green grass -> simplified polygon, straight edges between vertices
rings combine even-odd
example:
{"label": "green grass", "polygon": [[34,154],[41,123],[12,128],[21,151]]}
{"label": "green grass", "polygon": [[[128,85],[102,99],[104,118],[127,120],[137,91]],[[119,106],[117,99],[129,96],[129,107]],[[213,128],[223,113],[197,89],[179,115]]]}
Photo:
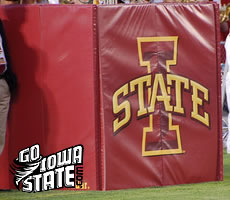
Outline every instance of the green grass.
{"label": "green grass", "polygon": [[213,182],[196,184],[192,184],[172,186],[162,187],[158,187],[139,189],[120,190],[112,191],[61,191],[57,190],[45,192],[37,193],[26,193],[14,190],[7,192],[0,192],[0,200],[57,200],[74,200],[79,199],[88,200],[110,200],[114,199],[123,200],[129,200],[133,199],[142,200],[197,200],[230,200],[230,156],[224,152],[224,181],[218,182]]}

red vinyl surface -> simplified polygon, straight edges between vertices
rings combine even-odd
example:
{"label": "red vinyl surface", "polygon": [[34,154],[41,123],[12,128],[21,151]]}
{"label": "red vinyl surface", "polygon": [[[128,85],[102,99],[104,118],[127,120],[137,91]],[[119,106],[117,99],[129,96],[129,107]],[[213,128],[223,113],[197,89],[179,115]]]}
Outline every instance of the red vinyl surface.
{"label": "red vinyl surface", "polygon": [[19,150],[40,143],[41,153],[45,156],[78,144],[84,145],[84,180],[91,190],[105,190],[146,187],[220,180],[223,179],[222,156],[220,82],[218,38],[219,27],[218,20],[218,10],[214,4],[163,4],[103,6],[53,5],[1,6],[0,14],[6,33],[8,46],[13,68],[17,76],[19,84],[18,93],[12,104],[9,117],[6,147],[0,158],[0,189],[13,188],[13,177],[9,172],[9,166],[17,156]]}
{"label": "red vinyl surface", "polygon": [[[218,123],[221,115],[219,96],[220,92],[219,77],[219,62],[217,58],[217,31],[215,14],[217,9],[213,4],[154,4],[152,5],[116,6],[102,6],[98,8],[99,51],[102,91],[103,124],[105,149],[105,190],[191,183],[220,180],[222,176],[221,168],[222,162],[218,153],[222,150],[220,146],[221,128]],[[181,106],[185,110],[180,114],[175,108],[177,103],[176,96],[175,81],[167,82],[170,75],[181,76],[181,81],[187,79],[187,86],[182,81],[177,90],[181,97]],[[196,99],[195,89],[197,83],[206,88],[207,98],[200,89],[197,95],[202,104],[197,106],[198,112],[194,118],[191,113],[194,112],[192,96]],[[148,94],[152,94],[152,102],[156,96],[155,111],[149,111],[150,103],[148,99]],[[208,125],[195,118],[199,115],[204,118],[205,111],[210,118],[206,120]],[[168,103],[174,110],[166,110],[167,102],[161,99],[171,98]],[[167,72],[166,60],[171,60],[170,68]],[[161,76],[161,84],[155,80]],[[169,115],[172,115],[171,131]],[[118,123],[117,128],[113,128],[114,123]],[[142,105],[140,105],[140,99],[144,99]],[[145,113],[138,116],[139,111]],[[166,96],[162,97],[164,89]],[[147,66],[149,61],[149,72]],[[151,78],[147,80],[146,75]],[[167,92],[169,87],[171,93]]]}
{"label": "red vinyl surface", "polygon": [[[51,154],[78,144],[83,144],[85,148],[84,156],[84,180],[90,188],[95,190],[97,188],[96,179],[96,141],[95,130],[96,126],[95,115],[95,83],[93,41],[93,6],[87,6],[75,7],[69,6],[11,6],[7,7],[1,7],[1,16],[7,37],[8,46],[12,62],[13,68],[17,75],[19,84],[18,94],[12,106],[9,118],[9,162],[4,162],[7,167],[17,157],[19,150],[35,144],[40,144],[41,154],[45,156]],[[0,176],[0,182],[1,188],[8,187],[9,182],[13,187],[13,177],[8,178],[9,171],[2,173],[5,168],[1,167]],[[6,152],[0,157],[4,160]],[[1,159],[1,166],[4,164]]]}

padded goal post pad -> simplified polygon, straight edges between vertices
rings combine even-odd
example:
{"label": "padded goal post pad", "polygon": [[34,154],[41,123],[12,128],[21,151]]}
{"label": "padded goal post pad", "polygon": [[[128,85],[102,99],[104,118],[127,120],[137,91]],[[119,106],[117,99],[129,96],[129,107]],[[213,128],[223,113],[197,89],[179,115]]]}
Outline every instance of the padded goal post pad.
{"label": "padded goal post pad", "polygon": [[[206,3],[202,4],[158,4],[103,6],[55,5],[0,6],[0,14],[6,33],[8,46],[13,68],[18,78],[19,86],[17,96],[12,104],[9,118],[6,148],[0,158],[1,167],[0,174],[0,189],[13,188],[13,177],[9,172],[9,166],[17,156],[20,150],[35,144],[40,144],[41,153],[45,156],[78,144],[84,144],[84,180],[91,190],[107,190],[190,183],[219,180],[223,179],[222,158],[220,81],[219,49],[218,36],[219,31],[218,10],[215,4]],[[120,127],[120,123],[125,117],[129,120]]]}
{"label": "padded goal post pad", "polygon": [[[221,116],[220,85],[220,68],[218,54],[218,38],[219,28],[217,12],[218,8],[213,4],[152,4],[150,5],[118,6],[102,6],[98,7],[99,53],[102,91],[103,135],[105,147],[105,179],[104,190],[115,189],[145,187],[222,180],[222,175]],[[169,104],[173,106],[172,110],[166,110],[165,101],[160,100],[164,87],[171,99]],[[205,90],[199,89],[197,96],[202,102],[198,106],[196,102],[196,84],[200,84]],[[177,84],[181,81],[185,81],[176,88],[175,77],[178,77]],[[180,112],[175,109],[180,104],[184,111]],[[162,82],[158,82],[156,78],[161,78]],[[154,99],[156,103],[150,104]],[[170,86],[170,74],[172,82]],[[204,116],[208,114],[208,119]]]}
{"label": "padded goal post pad", "polygon": [[[42,155],[46,156],[79,144],[84,144],[84,183],[85,181],[91,190],[97,190],[96,177],[96,127],[95,112],[96,108],[95,89],[95,70],[93,40],[94,42],[93,21],[94,11],[93,6],[53,6],[48,5],[40,6],[31,5],[27,6],[8,6],[0,7],[1,15],[6,33],[9,50],[13,68],[17,76],[19,84],[18,93],[12,105],[9,117],[9,162],[5,166],[11,164],[18,154],[20,150],[39,143]],[[10,178],[11,188],[13,185],[13,175]],[[9,171],[1,176],[2,181],[4,176],[8,175]]]}

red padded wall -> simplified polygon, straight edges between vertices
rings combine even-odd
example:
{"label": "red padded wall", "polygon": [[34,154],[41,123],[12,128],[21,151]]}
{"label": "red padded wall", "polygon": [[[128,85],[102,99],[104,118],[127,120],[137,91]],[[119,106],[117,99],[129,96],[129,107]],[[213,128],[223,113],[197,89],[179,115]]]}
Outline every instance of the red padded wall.
{"label": "red padded wall", "polygon": [[[17,95],[13,102],[10,110],[6,146],[0,158],[1,167],[0,172],[0,189],[13,188],[13,177],[9,173],[9,166],[17,156],[19,150],[38,143],[41,147],[41,153],[45,156],[78,144],[83,144],[85,148],[84,161],[84,180],[91,190],[101,189],[105,190],[167,185],[219,180],[223,178],[222,159],[220,88],[220,70],[218,56],[218,10],[214,4],[163,4],[103,6],[55,5],[0,6],[0,17],[3,21],[13,68],[18,78],[19,86]],[[183,83],[181,87],[182,105],[186,110],[182,115],[171,111],[166,111],[163,103],[157,101],[155,111],[137,118],[137,112],[139,108],[138,96],[136,91],[131,92],[130,82],[145,75],[151,76],[151,85],[156,74],[161,74],[163,78],[163,83],[167,86],[166,93],[171,96],[170,105],[176,106],[175,87],[170,87],[167,82],[167,75],[177,75],[189,80],[189,89],[185,91]],[[122,120],[125,115],[123,110],[119,113],[113,113],[113,96],[116,91],[126,84],[128,92],[123,98],[121,93],[118,97],[118,105],[127,100],[131,106],[131,117],[128,123],[119,132],[113,133],[113,123],[115,119]],[[192,106],[192,91],[191,80],[202,85],[208,89],[208,101],[204,101],[204,95],[198,91],[198,96],[203,102],[203,106],[199,106],[199,115],[209,114],[209,125],[207,126],[191,118]],[[178,148],[176,130],[169,130],[169,114],[173,115],[171,129],[179,126],[181,143],[180,154],[142,156],[142,151],[158,151]],[[144,88],[144,107],[148,105],[147,99],[151,86]],[[143,139],[143,128],[150,126],[152,121],[153,131],[147,132],[145,141]],[[167,42],[158,41],[152,42],[143,42],[143,38],[151,41],[155,38],[169,38]],[[166,70],[166,60],[177,60],[169,66],[170,71]],[[150,59],[151,63],[149,73],[145,64]],[[143,58],[142,68],[140,64],[141,54]],[[160,97],[160,89],[156,92]]]}
{"label": "red padded wall", "polygon": [[[190,183],[219,180],[222,176],[221,168],[222,164],[221,156],[221,128],[218,123],[221,115],[219,96],[220,96],[220,83],[219,62],[217,58],[217,39],[216,12],[217,8],[212,4],[155,4],[150,5],[118,6],[100,6],[98,10],[99,36],[99,54],[102,90],[103,123],[105,150],[105,190]],[[184,90],[184,85],[181,85],[182,105],[185,109],[184,114],[166,111],[163,103],[157,102],[155,112],[136,117],[139,109],[137,86],[135,92],[131,91],[131,81],[148,74],[152,75],[151,85],[156,74],[163,74],[164,82],[167,86],[167,74],[183,76],[189,80],[189,90]],[[199,113],[203,116],[204,112],[208,112],[210,125],[206,126],[190,116],[193,109],[191,80],[195,81],[208,89],[209,100],[199,107]],[[152,131],[147,132],[146,137],[145,151],[167,150],[179,148],[177,142],[176,130],[169,131],[169,112],[172,116],[172,124],[175,126],[179,125],[182,149],[180,154],[142,156],[142,151],[144,138],[143,127],[150,127],[150,120],[153,124]],[[123,87],[127,88],[125,93],[119,93],[117,100],[119,105],[125,102],[130,105],[131,117],[118,133],[113,131],[113,124],[115,120],[122,121],[127,114],[124,107],[117,112],[113,110],[113,98],[117,90]],[[149,40],[141,43],[141,53],[144,61],[150,61],[151,72],[147,73],[147,66],[140,66],[138,50],[138,38]],[[171,39],[167,42],[159,41],[151,41],[153,37],[159,40],[168,36],[179,37],[176,50]],[[166,60],[172,60],[175,50],[177,62],[170,65],[170,72],[166,72]],[[168,93],[171,97],[170,105],[175,105],[175,83]],[[149,105],[147,100],[148,90],[145,84],[144,88],[145,108]],[[199,97],[204,100],[204,95],[199,91]],[[158,95],[161,95],[158,88]]]}
{"label": "red padded wall", "polygon": [[[15,159],[19,150],[37,143],[40,144],[41,152],[44,156],[78,144],[83,144],[85,148],[84,169],[84,180],[90,188],[95,190],[97,186],[96,181],[96,136],[95,132],[96,126],[95,111],[96,107],[95,92],[94,53],[93,42],[94,38],[93,33],[93,6],[10,6],[8,7],[1,7],[1,15],[5,29],[13,68],[17,75],[19,84],[18,94],[12,106],[9,118],[9,163],[4,162],[5,167]],[[2,177],[8,176],[8,172],[1,176],[4,185],[6,180]],[[13,184],[12,177],[10,177],[11,188]]]}

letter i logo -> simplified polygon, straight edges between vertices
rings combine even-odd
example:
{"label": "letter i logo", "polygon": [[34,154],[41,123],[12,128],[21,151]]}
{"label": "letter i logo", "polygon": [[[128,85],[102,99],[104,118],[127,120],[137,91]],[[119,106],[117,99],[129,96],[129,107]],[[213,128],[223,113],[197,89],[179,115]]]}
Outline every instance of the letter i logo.
{"label": "letter i logo", "polygon": [[[171,88],[166,86],[164,79],[168,78],[170,71],[170,65],[177,65],[177,58],[178,36],[170,36],[166,37],[137,37],[138,52],[140,64],[141,67],[147,67],[147,74],[155,74],[154,82],[152,87],[148,87],[148,113],[152,113],[148,115],[149,121],[149,126],[143,128],[142,147],[142,156],[155,156],[160,155],[181,154],[183,153],[180,134],[180,129],[179,125],[173,124],[172,113],[169,112],[173,110],[173,106],[170,105],[171,97]],[[184,82],[184,87],[188,89],[188,82]],[[168,81],[167,79],[167,84],[171,85],[172,80]],[[170,141],[174,141],[174,144],[170,145]],[[174,109],[180,107],[176,105]],[[153,142],[150,138],[155,138]],[[165,109],[162,109],[163,105]],[[179,105],[182,103],[180,101]]]}

